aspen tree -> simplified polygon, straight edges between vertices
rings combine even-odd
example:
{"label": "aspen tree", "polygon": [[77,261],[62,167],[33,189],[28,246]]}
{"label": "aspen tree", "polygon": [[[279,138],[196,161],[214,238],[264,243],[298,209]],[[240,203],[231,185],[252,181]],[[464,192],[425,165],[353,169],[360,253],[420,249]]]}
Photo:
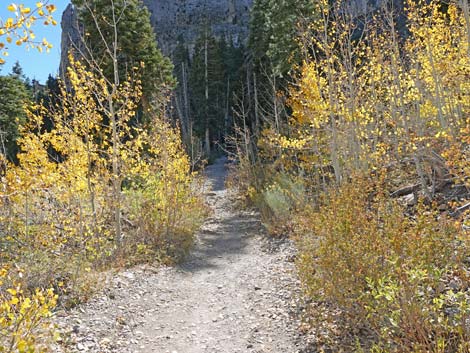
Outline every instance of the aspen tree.
{"label": "aspen tree", "polygon": [[14,44],[18,46],[24,45],[28,48],[36,48],[39,52],[48,51],[52,48],[52,44],[48,42],[45,38],[38,40],[32,28],[37,22],[41,21],[45,25],[56,25],[57,23],[52,14],[56,11],[56,6],[48,0],[36,2],[35,7],[32,8],[20,3],[10,3],[7,8],[12,17],[0,18],[0,52],[1,50],[0,64],[6,63],[4,57],[8,57],[8,48],[10,44]]}

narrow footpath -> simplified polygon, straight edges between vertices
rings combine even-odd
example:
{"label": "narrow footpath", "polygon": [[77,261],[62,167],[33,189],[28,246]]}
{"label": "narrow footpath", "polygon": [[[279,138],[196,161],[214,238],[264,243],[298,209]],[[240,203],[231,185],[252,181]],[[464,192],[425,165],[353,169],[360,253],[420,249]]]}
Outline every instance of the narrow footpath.
{"label": "narrow footpath", "polygon": [[225,188],[226,160],[222,158],[206,169],[206,198],[213,212],[197,236],[197,244],[190,257],[182,265],[172,268],[141,266],[116,275],[108,281],[103,292],[86,304],[56,318],[64,337],[64,345],[72,352],[210,353],[262,352],[281,353],[299,353],[297,330],[300,306],[295,294],[297,285],[292,279],[294,250],[288,241],[275,242],[266,238],[257,212],[241,211],[233,208],[233,195]]}

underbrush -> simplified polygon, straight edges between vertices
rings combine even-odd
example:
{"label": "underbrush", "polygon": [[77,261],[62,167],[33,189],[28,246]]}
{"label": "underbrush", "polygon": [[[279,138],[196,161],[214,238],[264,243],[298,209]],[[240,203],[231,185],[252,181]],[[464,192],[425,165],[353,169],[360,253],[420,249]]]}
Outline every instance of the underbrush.
{"label": "underbrush", "polygon": [[431,203],[424,197],[413,207],[390,197],[390,180],[375,173],[366,176],[360,173],[352,176],[340,186],[330,185],[315,199],[305,188],[305,179],[280,173],[273,173],[262,190],[252,193],[252,202],[260,208],[264,222],[273,236],[293,236],[299,251],[296,262],[308,308],[303,328],[315,336],[315,350],[340,352],[430,352],[434,353],[470,352],[470,243],[468,231],[462,228],[462,218],[457,219],[437,210],[437,204]]}
{"label": "underbrush", "polygon": [[468,289],[469,271],[469,240],[459,223],[420,204],[412,217],[406,216],[403,207],[380,192],[382,186],[358,177],[337,189],[332,189],[323,197],[319,206],[314,209],[308,209],[298,215],[299,224],[296,230],[299,253],[297,265],[306,295],[317,305],[312,306],[311,321],[318,336],[319,344],[349,351],[398,352],[467,352],[470,348],[470,293]]}
{"label": "underbrush", "polygon": [[[202,223],[208,211],[199,193],[201,180],[182,179],[174,174],[171,178],[167,175],[163,184],[158,177],[150,177],[141,188],[126,191],[129,213],[129,222],[134,227],[134,231],[126,242],[125,248],[132,256],[125,256],[129,264],[152,261],[156,260],[161,263],[170,264],[181,261],[189,252],[193,246],[195,233]],[[169,173],[172,169],[166,168],[164,173]]]}
{"label": "underbrush", "polygon": [[57,301],[57,296],[52,288],[41,290],[37,289],[32,292],[27,291],[22,284],[22,272],[2,267],[0,270],[0,352],[11,353],[25,353],[46,352],[51,342],[55,339],[54,328],[50,320]]}
{"label": "underbrush", "polygon": [[[207,213],[199,186],[200,180],[189,172],[189,164],[182,152],[178,153],[176,144],[174,158],[154,167],[153,173],[137,183],[130,183],[123,188],[120,207],[121,219],[120,224],[122,233],[120,237],[116,237],[112,192],[106,183],[107,177],[101,185],[95,178],[95,186],[91,194],[77,171],[79,183],[64,178],[55,169],[66,165],[47,161],[47,169],[43,164],[10,166],[3,180],[4,191],[0,198],[0,264],[12,264],[25,270],[22,281],[27,289],[33,291],[37,288],[52,286],[60,296],[59,304],[68,307],[87,300],[100,282],[97,273],[107,269],[125,267],[147,262],[171,264],[182,260],[192,247],[194,235]],[[71,155],[68,161],[73,165],[75,156]]]}

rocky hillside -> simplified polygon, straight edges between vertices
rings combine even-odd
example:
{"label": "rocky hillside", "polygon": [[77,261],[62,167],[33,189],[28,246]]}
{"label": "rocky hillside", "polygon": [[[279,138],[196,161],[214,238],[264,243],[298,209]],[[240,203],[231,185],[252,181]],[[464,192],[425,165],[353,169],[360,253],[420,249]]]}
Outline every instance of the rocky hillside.
{"label": "rocky hillside", "polygon": [[152,23],[155,29],[160,46],[165,54],[171,55],[172,51],[177,44],[178,38],[182,38],[187,45],[191,48],[200,32],[203,30],[206,25],[211,28],[212,33],[217,37],[225,37],[237,44],[243,43],[246,39],[248,34],[249,12],[253,0],[144,0],[144,2],[152,14]]}
{"label": "rocky hillside", "polygon": [[[161,48],[165,55],[171,56],[173,50],[177,44],[179,38],[183,39],[185,44],[191,49],[198,35],[207,25],[216,37],[224,37],[236,44],[240,44],[246,41],[248,34],[249,12],[253,0],[143,0],[151,13],[151,21],[156,33]],[[70,4],[62,15],[62,48],[63,58],[62,63],[66,62],[65,54],[71,43],[77,41],[77,27],[76,13]]]}

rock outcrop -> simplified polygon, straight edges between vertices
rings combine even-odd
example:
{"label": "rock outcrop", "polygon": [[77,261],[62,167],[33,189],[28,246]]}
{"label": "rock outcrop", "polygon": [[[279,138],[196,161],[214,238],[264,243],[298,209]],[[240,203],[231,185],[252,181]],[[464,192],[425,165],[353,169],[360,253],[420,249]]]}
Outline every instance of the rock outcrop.
{"label": "rock outcrop", "polygon": [[75,46],[79,46],[81,42],[80,37],[80,27],[78,19],[78,15],[76,9],[70,4],[69,4],[62,15],[61,24],[62,31],[61,44],[61,56],[59,72],[59,76],[64,79],[65,69],[68,65],[68,51]]}
{"label": "rock outcrop", "polygon": [[170,56],[177,43],[179,38],[191,49],[200,33],[206,28],[210,28],[212,34],[219,38],[224,37],[237,45],[244,43],[248,36],[249,13],[253,0],[143,0],[151,13],[151,20],[155,30],[160,47],[165,54]]}
{"label": "rock outcrop", "polygon": [[[204,29],[209,28],[212,34],[219,38],[224,37],[237,45],[244,43],[248,36],[249,13],[253,0],[143,0],[151,14],[151,22],[157,35],[159,45],[164,54],[170,56],[178,43],[178,39],[182,39],[185,45],[191,50],[197,38]],[[62,69],[67,63],[67,50],[75,43],[79,43],[79,27],[76,10],[73,6],[69,5],[64,12],[62,18],[62,46],[61,75]]]}

